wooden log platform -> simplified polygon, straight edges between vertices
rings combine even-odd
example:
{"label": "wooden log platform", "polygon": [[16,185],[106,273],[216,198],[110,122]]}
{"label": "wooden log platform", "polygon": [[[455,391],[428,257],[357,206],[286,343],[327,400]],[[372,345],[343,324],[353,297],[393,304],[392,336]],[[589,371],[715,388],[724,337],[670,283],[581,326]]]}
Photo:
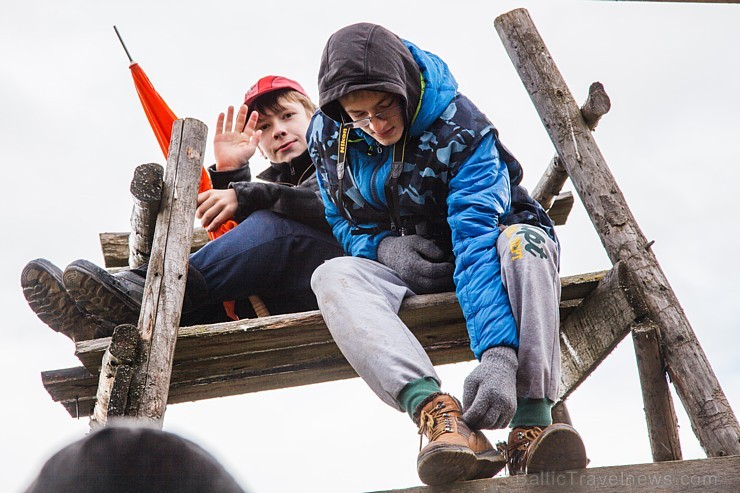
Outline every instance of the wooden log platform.
{"label": "wooden log platform", "polygon": [[[168,403],[176,403],[351,378],[356,375],[332,340],[319,311],[308,312],[214,324],[179,328]],[[564,322],[563,327],[573,327],[573,331],[565,335],[569,347],[563,351],[563,361],[568,370],[564,374],[565,391],[570,392],[584,379],[627,333],[634,317],[629,310],[620,310],[624,317],[613,317],[612,325],[599,330],[603,337],[584,337],[578,333],[584,329],[581,323],[565,325],[571,314],[580,306],[591,306],[590,310],[598,310],[603,296],[597,294],[605,290],[618,296],[626,291],[620,284],[620,275],[612,275],[612,271],[562,277],[561,317]],[[472,360],[465,323],[454,292],[412,297],[404,302],[400,314],[428,352],[435,365]],[[62,404],[73,417],[89,415],[93,411],[102,358],[110,343],[110,338],[81,341],[76,346],[76,354],[84,366],[42,372],[42,381],[53,400]],[[602,279],[607,280],[610,288],[596,289]],[[573,320],[581,320],[583,316],[576,316]],[[625,307],[626,300],[618,304]]]}
{"label": "wooden log platform", "polygon": [[392,490],[384,493],[565,493],[635,493],[658,492],[693,493],[723,493],[740,491],[740,456],[727,456],[727,457],[591,468],[553,473],[532,474],[519,476],[505,477],[455,483],[436,487],[416,487]]}

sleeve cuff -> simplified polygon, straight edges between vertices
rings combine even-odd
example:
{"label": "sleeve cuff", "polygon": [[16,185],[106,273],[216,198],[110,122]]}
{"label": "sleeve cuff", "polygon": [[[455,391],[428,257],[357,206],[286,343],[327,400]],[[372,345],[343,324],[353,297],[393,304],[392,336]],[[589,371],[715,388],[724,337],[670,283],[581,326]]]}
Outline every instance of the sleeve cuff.
{"label": "sleeve cuff", "polygon": [[215,163],[207,168],[214,188],[217,189],[225,189],[229,188],[229,184],[233,182],[251,182],[251,171],[248,163],[243,166],[236,169],[224,171],[217,171]]}

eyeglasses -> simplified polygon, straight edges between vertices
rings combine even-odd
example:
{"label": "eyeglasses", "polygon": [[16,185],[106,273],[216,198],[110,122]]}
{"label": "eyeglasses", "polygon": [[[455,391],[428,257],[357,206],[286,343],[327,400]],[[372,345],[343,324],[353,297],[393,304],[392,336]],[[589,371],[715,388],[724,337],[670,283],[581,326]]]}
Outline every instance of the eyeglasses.
{"label": "eyeglasses", "polygon": [[390,118],[394,116],[402,111],[403,106],[399,104],[391,107],[387,109],[372,116],[349,122],[345,124],[349,127],[355,129],[364,128],[370,125],[373,120],[376,119],[386,121]]}

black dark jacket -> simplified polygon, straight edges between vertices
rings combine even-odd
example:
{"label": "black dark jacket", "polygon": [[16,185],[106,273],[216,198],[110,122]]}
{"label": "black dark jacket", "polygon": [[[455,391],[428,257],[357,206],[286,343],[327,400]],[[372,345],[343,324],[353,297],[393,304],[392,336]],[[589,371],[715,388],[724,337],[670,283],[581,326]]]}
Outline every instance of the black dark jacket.
{"label": "black dark jacket", "polygon": [[239,223],[256,210],[265,209],[331,234],[331,230],[325,218],[324,206],[320,195],[314,167],[306,151],[288,163],[271,163],[270,167],[256,177],[267,182],[252,182],[249,164],[238,169],[226,171],[217,171],[214,164],[208,170],[215,189],[233,188],[237,194],[238,206],[234,219]]}

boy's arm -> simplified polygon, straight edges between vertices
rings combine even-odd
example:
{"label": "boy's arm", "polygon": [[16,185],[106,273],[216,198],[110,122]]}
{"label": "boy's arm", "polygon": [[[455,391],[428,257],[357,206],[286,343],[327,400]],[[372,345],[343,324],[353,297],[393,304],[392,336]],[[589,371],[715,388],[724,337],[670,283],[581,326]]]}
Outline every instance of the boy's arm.
{"label": "boy's arm", "polygon": [[256,210],[265,209],[331,234],[331,230],[326,220],[323,201],[319,194],[317,179],[315,175],[296,187],[273,183],[251,182],[244,181],[234,182],[229,185],[236,193],[238,204],[235,220],[241,222]]}
{"label": "boy's arm", "polygon": [[251,171],[248,160],[243,166],[235,169],[223,171],[219,171],[216,164],[211,165],[207,169],[214,189],[224,190],[230,188],[230,184],[236,182],[251,182]]}
{"label": "boy's arm", "polygon": [[[377,260],[377,251],[380,241],[391,234],[390,230],[375,234],[367,234],[353,235],[352,230],[354,226],[341,215],[335,205],[329,198],[325,185],[321,179],[320,175],[317,171],[318,183],[325,210],[326,221],[331,228],[334,235],[346,253],[352,256],[367,258],[371,260]],[[370,228],[375,226],[374,224],[364,225]]]}
{"label": "boy's arm", "polygon": [[505,164],[500,160],[495,145],[495,138],[492,132],[483,138],[472,155],[453,170],[447,198],[448,212],[448,221],[452,231],[453,250],[456,258],[455,279],[457,296],[466,319],[473,352],[478,360],[486,349],[496,346],[518,347],[518,334],[506,292],[503,287],[496,244],[499,234],[499,218],[508,211],[510,200],[509,176]]}

